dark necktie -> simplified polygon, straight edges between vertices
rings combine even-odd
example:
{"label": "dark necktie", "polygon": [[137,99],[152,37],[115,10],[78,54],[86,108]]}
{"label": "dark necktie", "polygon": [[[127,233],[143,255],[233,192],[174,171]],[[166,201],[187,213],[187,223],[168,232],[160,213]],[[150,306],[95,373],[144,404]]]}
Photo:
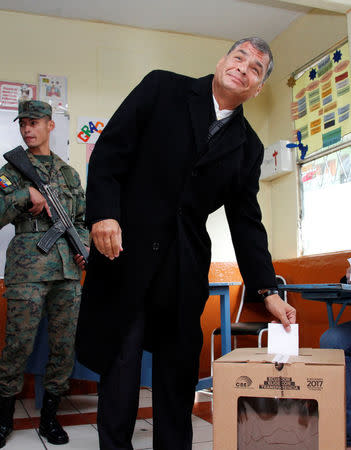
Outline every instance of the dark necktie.
{"label": "dark necktie", "polygon": [[208,142],[210,142],[210,141],[215,134],[220,131],[221,128],[231,119],[232,115],[231,115],[227,117],[219,120],[216,120],[210,125],[208,135]]}

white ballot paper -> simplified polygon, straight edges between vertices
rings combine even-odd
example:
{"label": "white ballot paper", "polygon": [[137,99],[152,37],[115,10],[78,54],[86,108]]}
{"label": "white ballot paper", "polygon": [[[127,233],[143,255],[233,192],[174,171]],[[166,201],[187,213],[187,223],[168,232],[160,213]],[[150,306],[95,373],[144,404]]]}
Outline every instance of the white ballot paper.
{"label": "white ballot paper", "polygon": [[286,332],[282,324],[274,323],[268,323],[268,354],[292,355],[297,356],[299,353],[299,341],[298,324],[290,324],[291,329],[290,332]]}

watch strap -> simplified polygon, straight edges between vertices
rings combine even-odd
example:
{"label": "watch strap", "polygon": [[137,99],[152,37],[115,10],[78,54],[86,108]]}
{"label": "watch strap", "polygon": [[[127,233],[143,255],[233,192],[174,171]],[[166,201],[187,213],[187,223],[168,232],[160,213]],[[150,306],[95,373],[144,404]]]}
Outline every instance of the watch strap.
{"label": "watch strap", "polygon": [[263,299],[264,299],[269,296],[272,295],[279,294],[279,291],[276,289],[268,289],[263,292],[259,291],[259,292]]}

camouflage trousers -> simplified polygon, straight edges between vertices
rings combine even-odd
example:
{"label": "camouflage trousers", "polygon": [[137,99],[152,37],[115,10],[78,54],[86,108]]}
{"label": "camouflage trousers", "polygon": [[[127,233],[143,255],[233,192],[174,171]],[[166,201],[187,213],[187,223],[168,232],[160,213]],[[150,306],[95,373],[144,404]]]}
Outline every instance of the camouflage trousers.
{"label": "camouflage trousers", "polygon": [[81,289],[80,282],[75,280],[52,281],[31,283],[22,283],[8,286],[5,293],[7,300],[7,318],[5,346],[0,357],[0,396],[9,397],[21,392],[23,385],[23,376],[29,356],[32,352],[36,335],[41,318],[46,314],[48,319],[49,358],[46,367],[44,379],[44,386],[47,391],[53,394],[60,395],[66,391],[69,387],[68,379],[72,371],[74,363],[74,348],[75,334],[80,302],[80,293]]}

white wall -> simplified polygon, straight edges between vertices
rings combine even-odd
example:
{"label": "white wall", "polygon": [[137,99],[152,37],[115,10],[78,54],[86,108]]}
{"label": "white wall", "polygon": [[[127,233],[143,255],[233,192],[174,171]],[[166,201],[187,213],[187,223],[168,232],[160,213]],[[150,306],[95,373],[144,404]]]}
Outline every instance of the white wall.
{"label": "white wall", "polygon": [[5,80],[37,84],[39,73],[68,76],[68,99],[70,118],[71,162],[79,170],[84,182],[85,173],[85,146],[76,143],[74,139],[78,116],[95,115],[109,118],[129,92],[148,71],[158,68],[172,70],[194,76],[201,76],[212,72],[218,59],[225,53],[231,42],[220,40],[97,23],[9,12],[0,11],[0,39],[2,43],[0,79]]}

